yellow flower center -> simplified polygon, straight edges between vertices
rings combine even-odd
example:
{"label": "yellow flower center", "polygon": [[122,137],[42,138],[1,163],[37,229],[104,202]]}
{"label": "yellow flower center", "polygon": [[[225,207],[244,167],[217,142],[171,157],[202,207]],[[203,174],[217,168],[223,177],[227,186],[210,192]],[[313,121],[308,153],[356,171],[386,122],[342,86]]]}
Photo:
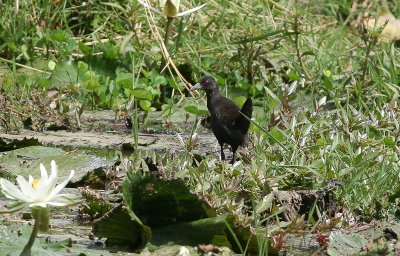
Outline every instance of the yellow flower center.
{"label": "yellow flower center", "polygon": [[40,180],[38,179],[34,179],[32,183],[32,186],[35,190],[37,188],[40,182]]}

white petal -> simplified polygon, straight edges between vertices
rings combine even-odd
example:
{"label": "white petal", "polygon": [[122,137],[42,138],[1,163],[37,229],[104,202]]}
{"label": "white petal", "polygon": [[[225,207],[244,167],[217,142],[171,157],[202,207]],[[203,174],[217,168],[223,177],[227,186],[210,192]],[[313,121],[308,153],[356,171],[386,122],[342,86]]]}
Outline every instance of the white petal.
{"label": "white petal", "polygon": [[51,163],[51,172],[48,183],[50,186],[51,184],[52,190],[55,186],[57,181],[58,173],[58,169],[56,164],[54,160],[52,160]]}
{"label": "white petal", "polygon": [[13,184],[9,181],[5,179],[1,178],[3,179],[0,179],[0,186],[2,187],[2,191],[6,196],[7,197],[11,199],[14,199],[26,202],[30,202],[30,199],[25,195]]}
{"label": "white petal", "polygon": [[47,182],[48,178],[48,176],[47,171],[42,163],[40,163],[41,179],[41,181]]}
{"label": "white petal", "polygon": [[30,198],[30,197],[34,195],[35,192],[34,191],[32,185],[29,184],[22,176],[18,175],[16,179],[18,183],[23,194]]}
{"label": "white petal", "polygon": [[30,185],[32,186],[34,179],[30,174],[28,180]]}
{"label": "white petal", "polygon": [[58,175],[57,170],[57,166],[55,161],[53,159],[51,162],[51,174],[54,174],[57,178],[57,173]]}
{"label": "white petal", "polygon": [[47,203],[45,202],[37,202],[29,204],[29,207],[32,207],[30,208],[38,206],[41,207],[46,208],[47,207]]}
{"label": "white petal", "polygon": [[51,173],[48,179],[45,183],[39,184],[39,186],[36,191],[35,200],[37,202],[41,201],[45,201],[49,200],[50,197],[49,196],[54,189],[57,181],[57,168],[56,164],[54,160],[52,160],[51,163]]}
{"label": "white petal", "polygon": [[318,106],[321,106],[325,104],[326,102],[327,97],[325,96],[321,98],[318,102]]}
{"label": "white petal", "polygon": [[68,178],[54,188],[51,192],[50,197],[49,195],[48,200],[51,200],[51,198],[55,197],[68,183],[72,178],[74,175],[74,170],[72,170]]}
{"label": "white petal", "polygon": [[205,6],[206,6],[206,4],[202,4],[204,5],[198,6],[196,7],[180,13],[175,16],[177,17],[181,17],[186,16],[192,13],[201,9]]}

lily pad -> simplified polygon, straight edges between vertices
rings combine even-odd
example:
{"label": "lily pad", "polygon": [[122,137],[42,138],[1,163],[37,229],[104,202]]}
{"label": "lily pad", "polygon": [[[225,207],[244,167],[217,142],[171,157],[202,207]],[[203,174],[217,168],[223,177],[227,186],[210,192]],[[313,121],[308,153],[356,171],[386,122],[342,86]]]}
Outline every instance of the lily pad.
{"label": "lily pad", "polygon": [[37,146],[41,145],[41,144],[38,139],[34,138],[26,138],[26,137],[20,140],[14,140],[8,141],[1,138],[0,139],[0,152],[7,151],[19,148],[30,146]]}
{"label": "lily pad", "polygon": [[50,171],[50,164],[51,160],[55,160],[58,167],[58,175],[61,181],[69,176],[71,170],[75,170],[75,174],[71,181],[73,183],[79,182],[91,172],[114,164],[112,161],[79,151],[67,152],[58,148],[39,146],[32,146],[9,151],[0,156],[0,168],[12,177],[17,175],[21,175],[27,177],[30,175],[38,177],[40,176],[39,164],[43,163],[49,173]]}
{"label": "lily pad", "polygon": [[107,237],[106,245],[119,246],[127,246],[132,249],[143,248],[151,238],[151,232],[150,228],[142,224],[140,220],[130,212],[121,204],[113,209],[108,213],[99,219],[95,221],[92,230],[95,235],[99,237]]}
{"label": "lily pad", "polygon": [[229,215],[215,216],[214,210],[188,190],[183,180],[178,179],[172,180],[158,179],[152,176],[144,176],[134,173],[128,173],[123,186],[124,207],[120,206],[114,209],[94,223],[93,232],[96,236],[107,237],[107,246],[128,246],[133,249],[140,249],[148,244],[156,246],[169,245],[173,244],[178,245],[196,246],[200,244],[211,244],[231,248],[241,253],[241,248],[246,248],[248,253],[256,253],[258,248],[256,236],[246,227],[235,227],[235,216]]}
{"label": "lily pad", "polygon": [[203,202],[195,195],[190,192],[182,179],[166,180],[158,179],[152,176],[142,176],[128,172],[127,178],[124,183],[124,200],[133,212],[142,220],[144,224],[152,228],[178,223],[191,221],[215,216],[215,213]]}

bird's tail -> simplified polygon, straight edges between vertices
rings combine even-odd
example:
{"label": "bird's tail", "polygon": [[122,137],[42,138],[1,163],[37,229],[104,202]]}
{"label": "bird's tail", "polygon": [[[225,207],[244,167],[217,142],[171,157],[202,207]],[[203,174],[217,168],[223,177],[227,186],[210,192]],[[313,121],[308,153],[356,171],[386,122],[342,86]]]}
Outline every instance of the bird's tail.
{"label": "bird's tail", "polygon": [[250,98],[248,98],[243,105],[240,111],[242,113],[238,118],[238,119],[235,123],[238,128],[240,129],[243,134],[246,134],[250,126],[250,121],[247,119],[251,119],[253,110],[252,99]]}

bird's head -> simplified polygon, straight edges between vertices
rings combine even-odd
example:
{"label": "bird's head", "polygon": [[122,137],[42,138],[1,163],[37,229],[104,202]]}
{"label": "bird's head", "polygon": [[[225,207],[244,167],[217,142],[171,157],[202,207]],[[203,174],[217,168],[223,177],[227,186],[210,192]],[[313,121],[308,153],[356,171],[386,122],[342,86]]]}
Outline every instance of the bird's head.
{"label": "bird's head", "polygon": [[199,83],[198,83],[191,88],[191,91],[196,90],[201,90],[210,91],[214,90],[218,88],[215,79],[211,76],[205,76],[200,79]]}

